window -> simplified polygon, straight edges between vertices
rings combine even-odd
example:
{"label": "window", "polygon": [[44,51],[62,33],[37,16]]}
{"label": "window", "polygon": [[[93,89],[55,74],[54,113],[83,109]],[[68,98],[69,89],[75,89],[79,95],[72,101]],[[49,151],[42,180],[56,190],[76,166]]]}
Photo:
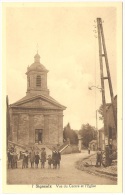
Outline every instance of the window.
{"label": "window", "polygon": [[36,86],[40,87],[41,85],[41,76],[39,74],[36,78]]}

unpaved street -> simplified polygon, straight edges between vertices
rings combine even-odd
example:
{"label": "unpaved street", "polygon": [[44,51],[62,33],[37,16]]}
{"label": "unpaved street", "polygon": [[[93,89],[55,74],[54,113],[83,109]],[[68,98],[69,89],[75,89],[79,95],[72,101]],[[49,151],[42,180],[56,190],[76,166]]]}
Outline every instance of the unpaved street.
{"label": "unpaved street", "polygon": [[101,177],[93,175],[90,174],[80,170],[77,170],[75,167],[75,162],[81,158],[85,157],[88,155],[87,152],[83,152],[85,153],[72,154],[62,155],[61,164],[61,168],[58,170],[48,169],[47,166],[47,161],[46,163],[46,167],[45,169],[41,169],[39,163],[39,168],[37,169],[30,169],[32,168],[25,169],[21,169],[21,165],[18,169],[10,169],[8,170],[8,174],[7,183],[10,184],[88,184],[109,185],[107,184],[111,185],[116,184],[116,181],[112,181],[111,179]]}

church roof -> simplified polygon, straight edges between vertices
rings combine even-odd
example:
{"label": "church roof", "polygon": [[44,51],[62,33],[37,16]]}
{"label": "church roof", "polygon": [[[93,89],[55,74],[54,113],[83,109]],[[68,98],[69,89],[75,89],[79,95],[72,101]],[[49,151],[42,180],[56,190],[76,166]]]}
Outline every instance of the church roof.
{"label": "church roof", "polygon": [[[65,110],[66,108],[66,107],[62,105],[50,96],[49,95],[49,90],[48,90],[46,85],[45,84],[41,86],[40,84],[39,92],[38,94],[37,86],[38,88],[37,84],[35,89],[34,86],[37,82],[36,81],[38,80],[32,80],[32,77],[31,80],[32,82],[28,86],[34,82],[35,82],[34,85],[28,88],[29,90],[27,92],[26,96],[14,103],[10,105],[10,107],[15,108],[23,108],[25,107],[33,109],[33,108],[52,109]],[[41,71],[48,72],[48,71],[40,62],[40,56],[37,51],[37,53],[34,57],[34,62],[31,66],[27,68],[27,73],[26,73],[27,75],[30,71],[37,71],[37,73]],[[44,78],[45,82],[42,83],[46,83],[46,74]],[[33,72],[31,73],[35,74]],[[29,80],[30,82],[30,79]],[[41,83],[41,80],[40,81]],[[33,90],[32,88],[33,87]]]}
{"label": "church roof", "polygon": [[49,102],[57,106],[59,109],[64,110],[66,109],[66,107],[62,105],[50,96],[38,95],[34,94],[30,94],[28,95],[27,95],[21,99],[14,103],[9,106],[14,107],[21,107],[22,104],[29,102],[36,99],[40,98]]}
{"label": "church roof", "polygon": [[35,58],[40,58],[40,55],[38,54],[38,50],[37,53],[34,57]]}
{"label": "church roof", "polygon": [[28,67],[27,72],[34,71],[44,71],[48,72],[48,71],[45,67],[44,65],[39,62],[34,62],[34,63],[29,66],[31,67]]}
{"label": "church roof", "polygon": [[40,63],[40,55],[38,53],[37,51],[37,53],[34,57],[34,63],[31,64],[30,67],[27,68],[27,73],[26,74],[31,71],[39,71],[40,72],[41,71],[48,72],[48,71],[43,64]]}

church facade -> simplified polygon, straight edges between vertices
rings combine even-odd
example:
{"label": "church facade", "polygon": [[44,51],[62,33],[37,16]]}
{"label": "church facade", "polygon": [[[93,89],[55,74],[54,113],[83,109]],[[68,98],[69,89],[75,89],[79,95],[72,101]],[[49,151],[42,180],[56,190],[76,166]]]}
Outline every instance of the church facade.
{"label": "church facade", "polygon": [[49,95],[49,90],[47,87],[47,75],[48,71],[40,62],[40,57],[38,53],[34,56],[34,63],[29,66],[26,73],[27,77],[27,89],[26,96],[14,103],[9,106],[10,120],[10,132],[9,140],[14,142],[17,143],[28,145],[40,144],[47,145],[52,145],[60,144],[60,146],[63,142],[63,111],[67,108],[59,103]]}

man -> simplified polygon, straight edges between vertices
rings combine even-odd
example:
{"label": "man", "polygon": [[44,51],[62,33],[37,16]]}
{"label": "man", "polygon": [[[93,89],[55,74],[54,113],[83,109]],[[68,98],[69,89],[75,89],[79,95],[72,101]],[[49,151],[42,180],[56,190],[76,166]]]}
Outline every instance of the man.
{"label": "man", "polygon": [[90,148],[88,146],[88,154],[90,154]]}
{"label": "man", "polygon": [[56,169],[58,165],[58,170],[60,167],[61,154],[59,151],[60,150],[57,150],[56,159]]}
{"label": "man", "polygon": [[45,168],[46,157],[46,153],[45,148],[42,148],[41,157],[41,168]]}
{"label": "man", "polygon": [[16,148],[14,148],[13,157],[13,168],[17,168],[17,165],[18,155],[16,151]]}
{"label": "man", "polygon": [[56,169],[57,165],[57,159],[56,161],[57,157],[57,152],[55,147],[53,147],[52,153],[52,157],[53,169]]}
{"label": "man", "polygon": [[14,148],[12,146],[10,150],[9,156],[10,160],[9,158],[10,162],[10,163],[12,170],[14,167],[14,160],[13,156],[14,152]]}
{"label": "man", "polygon": [[11,150],[8,149],[7,155],[8,157],[8,168],[11,166],[12,169],[12,159]]}
{"label": "man", "polygon": [[34,149],[32,147],[30,155],[31,168],[34,168],[35,155]]}
{"label": "man", "polygon": [[102,158],[102,153],[101,148],[98,148],[97,153],[97,158],[96,156],[97,160],[96,163],[96,167],[98,167],[98,162],[100,167],[101,166]]}
{"label": "man", "polygon": [[22,170],[24,168],[28,168],[28,155],[29,155],[27,150],[24,152],[22,152],[23,157],[22,164]]}

